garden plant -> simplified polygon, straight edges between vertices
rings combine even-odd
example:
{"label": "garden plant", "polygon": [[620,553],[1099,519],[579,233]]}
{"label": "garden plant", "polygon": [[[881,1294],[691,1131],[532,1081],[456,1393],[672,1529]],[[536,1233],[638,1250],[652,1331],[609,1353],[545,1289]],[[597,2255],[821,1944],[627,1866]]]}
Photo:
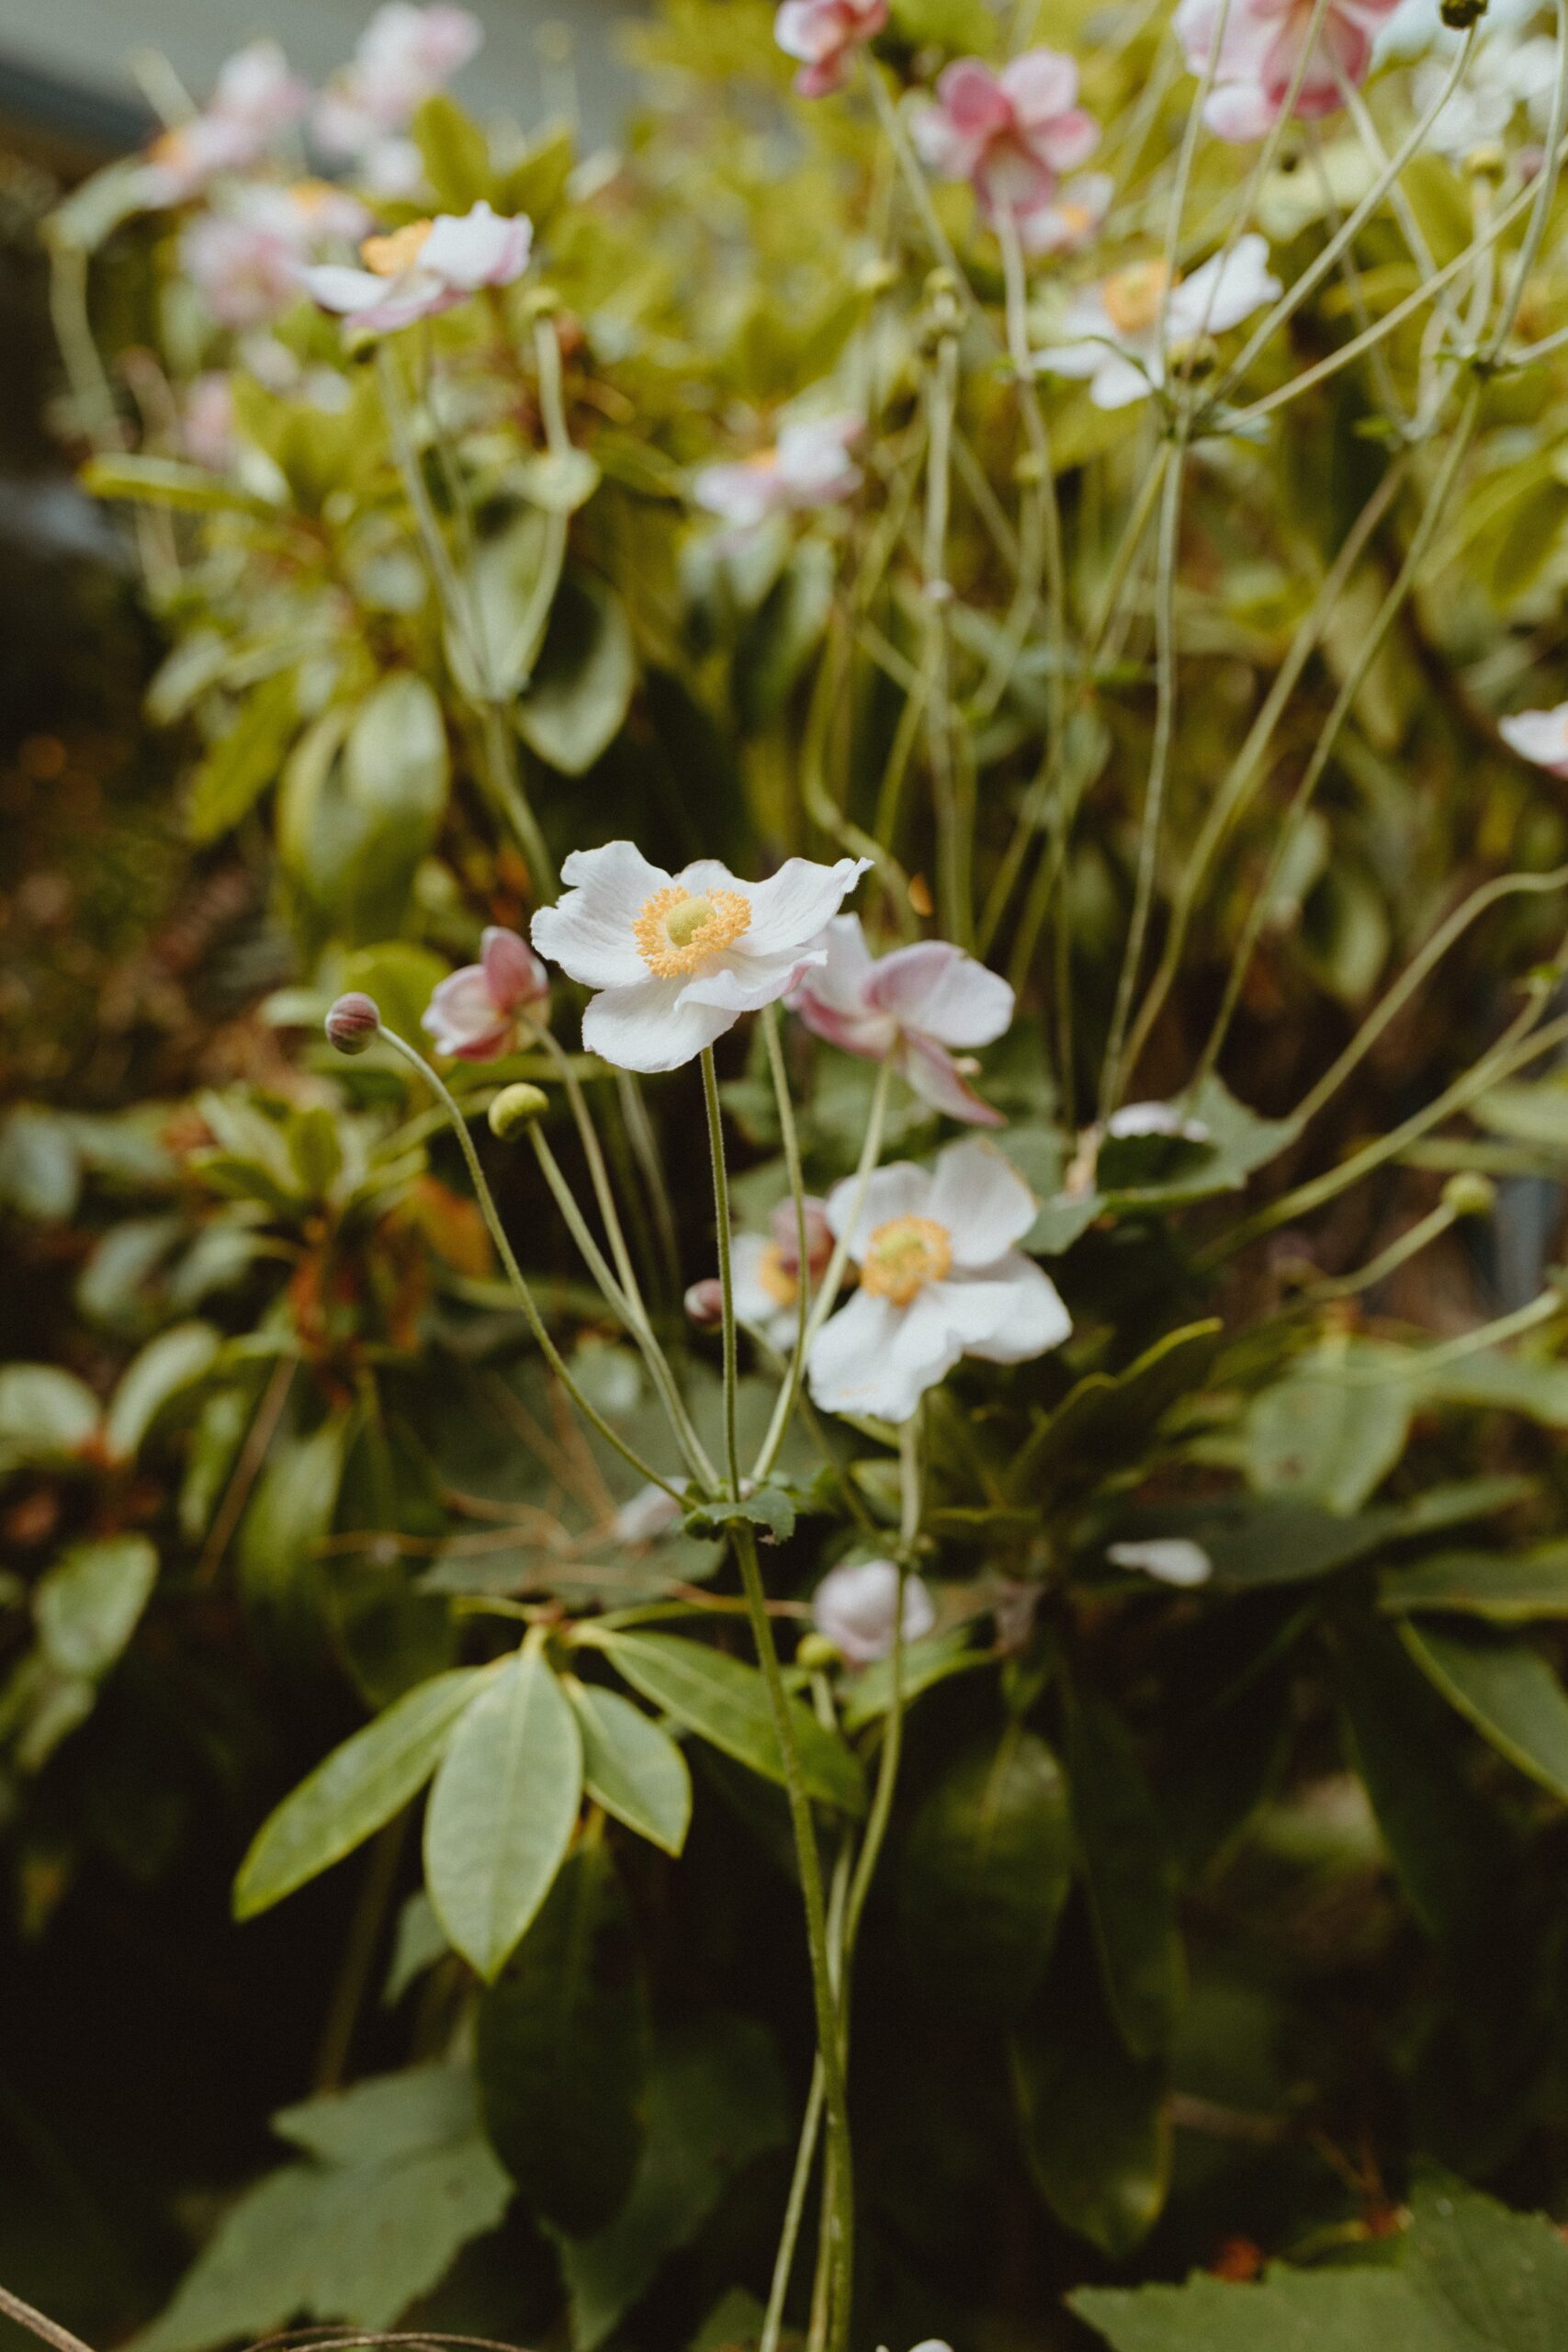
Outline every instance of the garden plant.
{"label": "garden plant", "polygon": [[184,2277],[118,2317],[141,2352],[197,2352],[306,2324],[627,2352],[1110,2346],[1113,2352],[1536,2352],[1568,2342],[1567,1286],[1552,1261],[1568,1129],[1568,10],[1401,0],[667,0],[631,33],[640,101],[613,153],[450,98],[479,29],[459,8],[392,0],[324,91],[257,40],[145,151],[85,182],[47,224],[69,435],[126,538],[161,649],[148,717],[185,746],[179,817],[199,873],[238,878],[250,956],[202,1083],[85,1103],[43,1082],[0,1126],[6,1251],[27,1276],[28,1351],[0,1368],[0,1826],[16,1937],[71,1939],[85,1887],[232,1952],[300,1917],[276,1993],[320,2025],[259,2174],[178,2180]]}

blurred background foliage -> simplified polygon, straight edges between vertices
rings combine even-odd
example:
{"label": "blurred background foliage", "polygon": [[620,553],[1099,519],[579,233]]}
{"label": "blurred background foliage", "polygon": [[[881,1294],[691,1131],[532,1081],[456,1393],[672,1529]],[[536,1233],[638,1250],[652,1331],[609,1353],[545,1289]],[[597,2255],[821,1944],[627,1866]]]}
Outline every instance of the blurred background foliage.
{"label": "blurred background foliage", "polygon": [[[227,362],[157,223],[107,235],[91,282],[117,415],[93,477],[136,521],[64,492],[51,450],[86,457],[47,334],[41,223],[61,191],[16,157],[0,178],[9,349],[1,401],[0,2278],[92,2338],[188,2352],[305,2314],[581,2345],[721,2346],[754,2336],[810,2062],[810,2022],[777,1792],[699,1735],[691,1834],[679,1862],[599,1818],[495,1990],[480,1993],[421,1894],[414,1838],[394,1821],[360,1856],[238,1928],[230,1889],[258,1825],[373,1713],[463,1661],[501,1654],[466,1603],[527,1597],[573,1615],[715,1577],[716,1552],[690,1536],[638,1541],[616,1520],[630,1482],[570,1428],[521,1337],[447,1138],[374,1061],[332,1067],[316,1029],[344,987],[369,987],[404,1032],[484,922],[524,925],[538,876],[499,823],[483,728],[418,561],[370,370],[344,366],[341,404],[241,374],[242,458],[201,473],[181,407],[192,378]],[[1361,684],[1325,783],[1281,873],[1268,878],[1282,810],[1413,529],[1413,492],[1392,496],[1229,843],[1142,1064],[1140,1092],[1174,1096],[1201,1047],[1260,888],[1273,892],[1201,1148],[1113,1162],[1084,1202],[1065,1191],[1126,923],[1152,722],[1146,593],[1074,716],[1082,825],[1067,871],[1080,1090],[1064,1103],[1046,1073],[1056,988],[1027,982],[1023,1022],[986,1082],[1057,1224],[1039,1235],[1079,1326],[998,1402],[969,1387],[933,1422],[931,1530],[945,1645],[909,1724],[907,1781],[861,1961],[854,2109],[863,2151],[866,2340],[1088,2343],[1066,2290],[1346,2255],[1393,2291],[1445,2241],[1411,2185],[1437,2170],[1520,2206],[1568,2209],[1568,1705],[1559,1681],[1567,1379],[1549,1273],[1568,1098],[1560,1077],[1497,1088],[1330,1205],[1205,1264],[1254,1170],[1261,1200],[1285,1193],[1432,1101],[1488,1046],[1554,949],[1559,901],[1506,901],[1469,933],[1305,1136],[1289,1116],[1394,975],[1470,888],[1561,862],[1562,785],[1508,753],[1495,717],[1530,681],[1564,678],[1563,360],[1485,387],[1481,430],[1420,592]],[[451,206],[494,199],[536,219],[555,301],[444,323],[431,340],[479,521],[466,555],[502,624],[560,567],[545,633],[506,696],[549,852],[633,834],[650,855],[760,871],[861,829],[884,851],[888,929],[913,930],[938,865],[928,781],[897,764],[925,622],[897,517],[919,480],[924,369],[942,290],[863,121],[845,109],[785,112],[770,10],[751,0],[671,0],[636,38],[642,96],[621,147],[583,153],[559,130],[484,133],[434,101],[420,125],[426,176]],[[1266,443],[1210,443],[1192,489],[1179,592],[1184,718],[1169,787],[1172,839],[1187,844],[1389,457],[1383,387],[1347,370]],[[1007,638],[1013,394],[990,365],[966,375],[951,549],[981,901],[1032,801],[1050,674]],[[694,465],[764,438],[785,403],[829,379],[879,420],[851,514],[765,530],[737,553],[693,526]],[[497,1186],[591,1397],[629,1431],[651,1404],[522,1156],[494,1155]],[[684,1079],[650,1089],[677,1230],[661,1232],[636,1114],[603,1085],[618,1171],[676,1324],[681,1283],[713,1254],[695,1100]],[[1068,390],[1052,412],[1079,603],[1091,605],[1145,461],[1144,425]],[[912,77],[998,31],[980,0],[895,12],[889,65]],[[804,1056],[812,1180],[852,1164],[867,1089]],[[1440,1207],[1449,1178],[1503,1188],[1365,1295],[1337,1282]],[[780,1188],[761,1066],[726,1070],[759,1226]],[[1169,1593],[1106,1567],[1106,1540],[1196,1539],[1213,1589]],[[1153,70],[1157,18],[1093,60],[1089,94],[1118,119]],[[558,335],[570,437],[592,471],[546,473],[547,391],[534,354]],[[1321,208],[1272,189],[1276,261],[1289,279],[1325,233]],[[778,1560],[781,1591],[801,1601],[850,1531],[813,1521]],[[277,328],[301,380],[341,367],[337,329],[300,308]],[[1469,185],[1425,157],[1411,197],[1439,248]],[[843,1445],[873,1533],[896,1510],[891,1455]],[[1086,2320],[1130,2346],[1213,2341],[1084,2301]],[[1293,363],[1343,337],[1346,300],[1331,285],[1296,322]],[[1381,304],[1408,281],[1385,222],[1365,239],[1363,282]],[[1001,291],[960,190],[938,197],[987,301]],[[1519,1346],[1441,1350],[1544,1295]],[[1529,301],[1561,307],[1561,219]],[[714,1408],[712,1363],[692,1372],[694,1410]]]}

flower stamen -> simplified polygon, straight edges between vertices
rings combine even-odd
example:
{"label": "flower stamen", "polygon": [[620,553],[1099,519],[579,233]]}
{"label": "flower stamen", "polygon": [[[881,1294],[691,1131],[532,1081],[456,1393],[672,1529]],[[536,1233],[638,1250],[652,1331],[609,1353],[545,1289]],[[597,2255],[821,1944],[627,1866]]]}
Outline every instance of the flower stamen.
{"label": "flower stamen", "polygon": [[650,970],[661,978],[674,978],[694,971],[730,946],[750,928],[750,902],[738,891],[717,890],[694,897],[678,885],[671,885],[648,899],[632,925],[638,951]]}
{"label": "flower stamen", "polygon": [[[1104,280],[1100,294],[1106,313],[1119,334],[1135,334],[1149,329],[1157,321],[1167,288],[1168,274],[1162,261],[1149,260],[1131,265]],[[1172,288],[1179,281],[1170,278]]]}
{"label": "flower stamen", "polygon": [[782,1308],[793,1307],[797,1302],[799,1292],[798,1273],[785,1261],[784,1252],[777,1243],[771,1243],[757,1266],[757,1279],[771,1298]]}
{"label": "flower stamen", "polygon": [[434,227],[433,220],[423,219],[411,222],[390,233],[367,237],[360,247],[361,256],[367,268],[375,276],[389,278],[398,277],[414,266]]}
{"label": "flower stamen", "polygon": [[861,1285],[865,1292],[901,1306],[908,1306],[928,1283],[944,1279],[953,1263],[952,1238],[947,1228],[933,1219],[910,1216],[892,1219],[873,1230],[861,1264]]}

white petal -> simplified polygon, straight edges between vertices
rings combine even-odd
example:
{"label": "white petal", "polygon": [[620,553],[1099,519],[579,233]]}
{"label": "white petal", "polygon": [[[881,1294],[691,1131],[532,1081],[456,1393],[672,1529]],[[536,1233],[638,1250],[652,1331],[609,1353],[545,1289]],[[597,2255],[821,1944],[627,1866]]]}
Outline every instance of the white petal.
{"label": "white petal", "polygon": [[731,1026],[736,1016],[726,1010],[682,1003],[682,982],[649,977],[639,983],[608,989],[594,997],[584,1012],[582,1035],[584,1046],[615,1067],[645,1073],[668,1071],[685,1065]]}
{"label": "white petal", "polygon": [[[830,1570],[817,1589],[811,1603],[814,1625],[853,1664],[866,1664],[888,1656],[894,1645],[901,1572],[894,1562],[882,1559],[844,1564]],[[904,1579],[902,1630],[906,1643],[920,1639],[934,1627],[937,1612],[920,1578],[912,1576]]]}
{"label": "white petal", "polygon": [[1217,334],[1235,326],[1281,293],[1280,283],[1268,268],[1269,246],[1263,235],[1252,232],[1239,239],[1227,256],[1214,255],[1172,290],[1168,306],[1168,327],[1173,339],[1207,333]]}
{"label": "white petal", "polygon": [[1189,1539],[1172,1538],[1121,1543],[1108,1546],[1106,1556],[1113,1565],[1145,1573],[1177,1587],[1195,1587],[1206,1581],[1213,1574],[1213,1561],[1201,1547]]}
{"label": "white petal", "polygon": [[897,1066],[913,1091],[932,1108],[950,1118],[967,1125],[995,1127],[1007,1125],[1004,1115],[987,1103],[970,1085],[945,1047],[911,1035],[901,1041]]}
{"label": "white petal", "polygon": [[734,947],[720,960],[697,971],[685,983],[682,1002],[722,1008],[733,1015],[759,1009],[785,996],[806,971],[818,962],[825,950],[809,950],[779,956],[745,957]]}
{"label": "white petal", "polygon": [[600,988],[626,988],[647,979],[649,971],[637,947],[633,926],[648,899],[671,883],[670,875],[648,862],[631,842],[617,840],[596,850],[571,853],[563,865],[563,879],[572,887],[552,906],[535,914],[530,933],[536,947],[582,984]]}
{"label": "white petal", "polygon": [[1021,1238],[1034,1220],[1037,1205],[1029,1186],[997,1148],[974,1138],[950,1146],[939,1157],[928,1213],[953,1235],[954,1262],[961,1267],[987,1267]]}
{"label": "white petal", "polygon": [[813,1399],[826,1411],[863,1414],[898,1423],[910,1418],[926,1390],[943,1378],[960,1351],[940,1325],[917,1321],[911,1330],[912,1310],[901,1310],[889,1301],[859,1291],[818,1332],[810,1353],[809,1380]]}
{"label": "white petal", "polygon": [[303,269],[299,274],[301,282],[317,304],[335,313],[351,315],[375,307],[387,293],[389,281],[367,271],[341,265],[321,265]]}
{"label": "white petal", "polygon": [[1530,710],[1502,718],[1498,722],[1500,736],[1519,756],[1560,775],[1568,772],[1568,703],[1549,710]]}
{"label": "white petal", "polygon": [[739,1234],[732,1240],[732,1292],[737,1319],[772,1340],[782,1312],[786,1318],[792,1339],[796,1327],[796,1315],[794,1307],[782,1307],[781,1302],[761,1278],[762,1268],[771,1252],[771,1245],[759,1235]]}
{"label": "white petal", "polygon": [[[865,1184],[861,1211],[849,1236],[850,1255],[858,1260],[870,1235],[884,1224],[900,1216],[929,1215],[933,1182],[930,1172],[909,1162],[894,1162],[872,1171]],[[849,1227],[860,1182],[853,1175],[840,1182],[827,1198],[827,1218],[836,1238],[842,1238]]]}
{"label": "white petal", "polygon": [[1107,351],[1091,381],[1090,397],[1092,403],[1102,410],[1114,411],[1149,397],[1152,377],[1129,357]]}
{"label": "white petal", "polygon": [[751,926],[737,947],[747,955],[780,955],[810,944],[823,930],[870,865],[870,860],[844,858],[829,866],[800,858],[791,858],[769,879],[746,890],[752,908]]}
{"label": "white petal", "polygon": [[[952,1292],[983,1292],[988,1295],[986,1311],[993,1316],[989,1333],[965,1342],[965,1352],[998,1363],[1014,1363],[1029,1361],[1063,1343],[1071,1335],[1071,1318],[1054,1283],[1033,1261],[1019,1252],[1011,1252],[978,1276],[934,1286]],[[964,1308],[975,1325],[980,1320],[979,1304]]]}

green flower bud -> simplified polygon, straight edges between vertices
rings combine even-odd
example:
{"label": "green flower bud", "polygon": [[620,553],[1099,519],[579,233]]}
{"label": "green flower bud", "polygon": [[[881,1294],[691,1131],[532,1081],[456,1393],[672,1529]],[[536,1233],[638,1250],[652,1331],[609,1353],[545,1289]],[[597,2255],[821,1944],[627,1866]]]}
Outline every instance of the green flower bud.
{"label": "green flower bud", "polygon": [[795,1658],[797,1664],[807,1672],[829,1670],[842,1663],[840,1653],[832,1642],[820,1633],[811,1630],[804,1635],[797,1645]]}
{"label": "green flower bud", "polygon": [[1452,1176],[1445,1185],[1442,1197],[1444,1204],[1456,1217],[1482,1216],[1491,1215],[1495,1204],[1495,1187],[1489,1178],[1478,1171],[1461,1171]]}
{"label": "green flower bud", "polygon": [[1481,20],[1486,12],[1488,0],[1440,0],[1439,14],[1442,21],[1449,28],[1462,31],[1468,29]]}
{"label": "green flower bud", "polygon": [[549,1108],[549,1098],[542,1088],[526,1082],[516,1082],[502,1088],[489,1106],[488,1122],[493,1135],[502,1141],[513,1139]]}

